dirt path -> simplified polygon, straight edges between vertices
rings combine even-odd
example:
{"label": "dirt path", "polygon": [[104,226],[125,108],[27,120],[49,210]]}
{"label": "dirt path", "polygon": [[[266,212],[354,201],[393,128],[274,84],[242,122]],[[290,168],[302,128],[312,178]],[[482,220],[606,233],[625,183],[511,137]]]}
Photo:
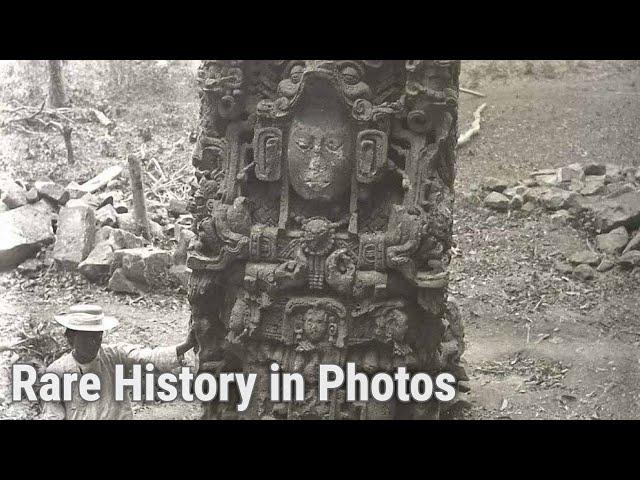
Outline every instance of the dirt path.
{"label": "dirt path", "polygon": [[[637,292],[640,272],[622,273],[616,270],[600,275],[595,282],[586,284],[558,275],[552,267],[555,257],[586,248],[586,234],[566,226],[555,226],[547,217],[495,214],[479,206],[471,191],[486,175],[514,180],[525,177],[532,170],[590,161],[632,165],[640,163],[640,80],[638,72],[624,72],[596,80],[521,81],[483,89],[489,98],[483,100],[464,96],[461,108],[462,132],[469,124],[476,106],[487,101],[481,135],[459,153],[458,202],[455,221],[456,238],[460,254],[453,263],[452,295],[459,303],[467,325],[467,355],[472,392],[464,397],[471,407],[459,414],[464,418],[561,419],[569,418],[640,419],[640,300]],[[160,344],[179,342],[186,331],[189,312],[185,296],[150,295],[141,300],[114,294],[74,277],[58,289],[49,289],[46,276],[34,281],[22,278],[15,272],[0,274],[0,338],[16,338],[21,325],[28,320],[49,321],[60,306],[82,301],[99,303],[123,320],[122,326],[105,340]],[[32,418],[35,409],[8,403],[8,367],[13,358],[11,352],[0,354],[0,418]],[[177,404],[136,406],[136,418],[197,418],[198,405]]]}

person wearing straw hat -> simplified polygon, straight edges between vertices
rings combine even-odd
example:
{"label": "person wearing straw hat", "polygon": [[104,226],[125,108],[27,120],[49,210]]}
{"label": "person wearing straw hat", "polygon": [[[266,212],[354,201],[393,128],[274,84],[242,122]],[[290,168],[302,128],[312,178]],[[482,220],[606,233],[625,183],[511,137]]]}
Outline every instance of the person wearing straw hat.
{"label": "person wearing straw hat", "polygon": [[96,305],[74,305],[67,313],[54,316],[55,320],[66,329],[65,335],[73,350],[54,361],[46,370],[59,376],[68,373],[95,373],[101,380],[101,393],[98,400],[90,402],[83,400],[77,390],[77,383],[70,401],[54,402],[46,402],[41,419],[103,420],[132,419],[133,413],[128,395],[123,402],[115,402],[115,365],[120,364],[130,368],[133,364],[153,364],[158,371],[170,371],[183,365],[183,355],[196,345],[191,333],[183,344],[164,347],[150,348],[137,345],[123,344],[102,345],[103,333],[116,327],[119,323],[116,318],[104,314],[102,308]]}

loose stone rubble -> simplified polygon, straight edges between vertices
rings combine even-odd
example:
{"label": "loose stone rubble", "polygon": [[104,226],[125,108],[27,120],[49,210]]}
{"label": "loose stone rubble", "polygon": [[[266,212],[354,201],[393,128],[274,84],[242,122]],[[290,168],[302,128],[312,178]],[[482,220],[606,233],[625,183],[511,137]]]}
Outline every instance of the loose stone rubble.
{"label": "loose stone rubble", "polygon": [[150,210],[150,224],[151,242],[136,235],[136,223],[125,200],[121,182],[112,179],[103,189],[94,189],[89,193],[85,187],[73,182],[64,187],[46,178],[39,178],[32,184],[23,184],[3,174],[0,179],[0,270],[16,268],[20,274],[27,276],[37,275],[44,265],[37,252],[52,244],[50,255],[58,268],[78,271],[91,282],[107,285],[112,291],[137,294],[159,288],[187,287],[191,271],[186,265],[186,249],[195,235],[189,229],[193,221],[184,201],[174,200],[168,205],[152,204]]}
{"label": "loose stone rubble", "polygon": [[565,259],[556,261],[555,268],[561,274],[571,274],[582,281],[589,281],[617,266],[624,270],[632,269],[640,265],[640,169],[633,167],[621,167],[609,164],[590,163],[583,165],[576,163],[555,170],[550,169],[533,172],[530,176],[517,184],[503,188],[508,182],[493,178],[487,178],[481,184],[485,193],[484,206],[497,212],[548,213],[553,224],[560,225],[569,225],[585,230],[593,236],[595,246],[589,245],[589,250],[569,253]]}

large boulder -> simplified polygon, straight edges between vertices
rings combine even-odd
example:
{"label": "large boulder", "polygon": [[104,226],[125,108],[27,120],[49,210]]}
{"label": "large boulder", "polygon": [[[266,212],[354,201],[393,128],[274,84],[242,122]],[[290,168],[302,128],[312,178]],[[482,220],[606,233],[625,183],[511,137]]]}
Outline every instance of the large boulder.
{"label": "large boulder", "polygon": [[640,251],[632,250],[622,255],[619,260],[619,264],[621,268],[626,269],[632,269],[640,265]]}
{"label": "large boulder", "polygon": [[3,203],[10,209],[18,208],[27,204],[28,203],[27,198],[26,191],[11,178],[5,174],[1,174],[0,177],[0,193]]}
{"label": "large boulder", "polygon": [[119,228],[134,234],[137,232],[137,224],[134,217],[133,213],[129,212],[128,213],[118,214],[117,219]]}
{"label": "large boulder", "polygon": [[115,209],[112,204],[107,204],[96,210],[95,214],[98,225],[103,226],[108,226],[112,227],[117,225],[117,213]]}
{"label": "large boulder", "polygon": [[147,242],[144,238],[135,235],[127,231],[107,226],[105,226],[98,230],[95,237],[95,244],[105,242],[110,244],[114,250],[142,248]]}
{"label": "large boulder", "polygon": [[601,256],[589,250],[583,250],[575,253],[568,258],[569,262],[575,265],[579,265],[583,264],[591,266],[598,266],[601,260]]}
{"label": "large boulder", "polygon": [[589,175],[584,178],[584,182],[583,186],[580,190],[580,194],[586,196],[602,195],[607,192],[605,180],[605,176],[595,176]]}
{"label": "large boulder", "polygon": [[114,261],[114,252],[118,250],[138,248],[142,247],[145,243],[144,239],[122,230],[106,226],[96,232],[95,239],[95,246],[87,258],[79,264],[78,269],[86,278],[94,282],[101,282],[106,279],[111,272]]}
{"label": "large boulder", "polygon": [[50,181],[46,182],[38,181],[35,184],[35,188],[39,193],[41,197],[46,198],[54,202],[59,205],[65,205],[69,201],[70,197],[70,192],[63,187]]}
{"label": "large boulder", "polygon": [[601,234],[596,236],[596,240],[597,248],[601,251],[608,254],[617,254],[623,251],[626,246],[629,242],[629,235],[625,227],[622,226],[617,228],[606,234]]}
{"label": "large boulder", "polygon": [[627,245],[623,252],[623,254],[633,250],[640,250],[640,229],[633,238]]}
{"label": "large boulder", "polygon": [[146,247],[142,248],[128,249],[119,250],[114,252],[114,268],[122,268],[122,273],[129,279],[140,284],[146,285],[150,287],[167,285],[170,281],[169,270],[172,264],[172,256],[170,252],[153,247]]}
{"label": "large boulder", "polygon": [[96,282],[101,282],[109,276],[114,259],[113,248],[108,242],[101,242],[95,246],[86,259],[78,265],[78,269],[82,275],[91,281]]}
{"label": "large boulder", "polygon": [[584,166],[584,173],[587,175],[605,175],[607,169],[606,165],[602,164],[593,163],[589,163]]}
{"label": "large boulder", "polygon": [[131,280],[126,275],[122,268],[117,268],[112,275],[109,281],[108,288],[115,292],[136,294],[141,293],[147,290],[147,286]]}
{"label": "large boulder", "polygon": [[581,164],[573,164],[566,167],[559,168],[557,174],[557,179],[559,183],[570,182],[575,179],[579,179],[583,174],[583,170]]}
{"label": "large boulder", "polygon": [[88,256],[92,249],[94,244],[95,228],[95,215],[93,209],[87,206],[77,206],[75,207],[65,207],[60,210],[56,235],[56,241],[53,253],[53,258],[60,267],[74,269]]}
{"label": "large boulder", "polygon": [[558,188],[551,188],[540,197],[540,202],[546,209],[551,211],[566,210],[574,206],[578,203],[578,199],[579,195],[574,192],[572,192]]}
{"label": "large boulder", "polygon": [[0,269],[6,269],[15,267],[38,252],[42,246],[52,242],[55,238],[52,226],[52,220],[54,213],[47,204],[38,203],[31,205],[25,205],[6,212],[0,213]]}
{"label": "large boulder", "polygon": [[625,226],[629,229],[633,229],[640,226],[640,192],[629,192],[611,199],[606,199],[601,202],[595,203],[592,206],[595,216],[596,227],[602,232],[607,233],[621,226]]}
{"label": "large boulder", "polygon": [[574,269],[573,274],[576,278],[584,282],[592,280],[595,276],[596,271],[590,266],[586,264],[580,264]]}
{"label": "large boulder", "polygon": [[492,192],[484,199],[484,205],[489,208],[494,210],[501,211],[507,211],[509,206],[509,198],[502,194],[497,192]]}

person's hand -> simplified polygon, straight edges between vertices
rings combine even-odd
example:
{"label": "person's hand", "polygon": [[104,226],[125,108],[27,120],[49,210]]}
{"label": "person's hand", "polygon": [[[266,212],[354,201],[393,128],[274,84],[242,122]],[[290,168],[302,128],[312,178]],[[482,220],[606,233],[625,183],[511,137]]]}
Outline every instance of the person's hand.
{"label": "person's hand", "polygon": [[182,356],[197,345],[197,341],[196,340],[194,331],[190,330],[186,340],[182,344],[178,345],[176,349],[178,357]]}

